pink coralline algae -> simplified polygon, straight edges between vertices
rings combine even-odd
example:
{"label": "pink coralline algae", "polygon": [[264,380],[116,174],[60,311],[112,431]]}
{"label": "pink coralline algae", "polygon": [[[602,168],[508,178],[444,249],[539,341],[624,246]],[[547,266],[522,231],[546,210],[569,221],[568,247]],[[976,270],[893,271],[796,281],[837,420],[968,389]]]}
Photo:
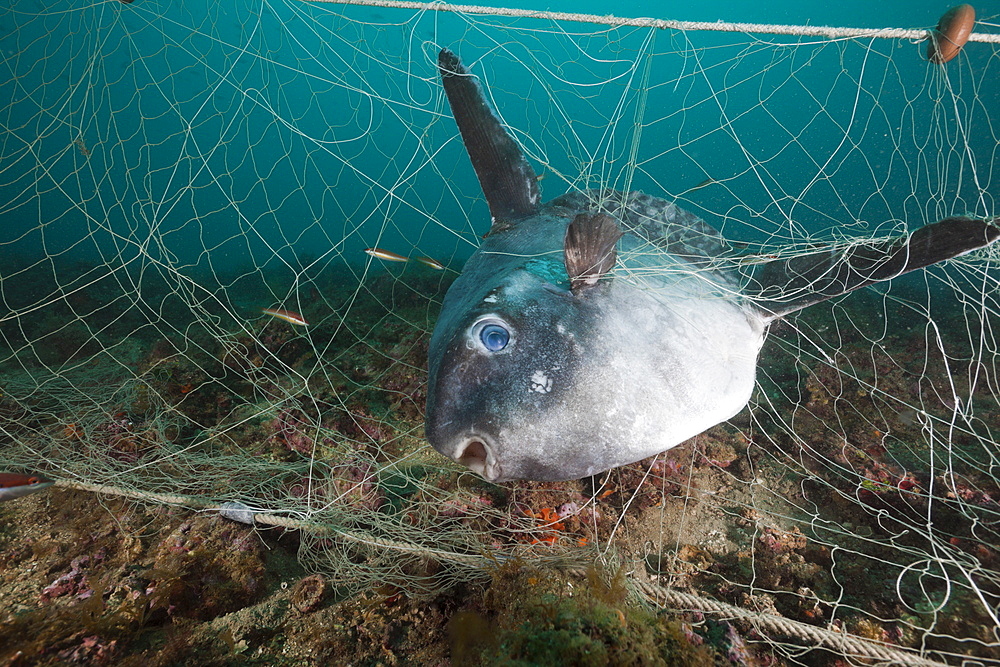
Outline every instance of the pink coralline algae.
{"label": "pink coralline algae", "polygon": [[441,504],[440,515],[447,518],[467,518],[475,515],[484,509],[492,506],[492,501],[487,497],[479,495],[463,494],[462,496],[447,499]]}
{"label": "pink coralline algae", "polygon": [[60,651],[58,656],[61,661],[72,664],[99,664],[112,658],[117,650],[118,640],[107,641],[95,635],[82,638],[80,645]]}
{"label": "pink coralline algae", "polygon": [[729,645],[726,655],[730,662],[736,665],[742,665],[746,666],[756,664],[752,653],[744,640],[733,625],[726,623],[727,628],[726,633],[726,640]]}
{"label": "pink coralline algae", "polygon": [[686,622],[681,622],[681,629],[688,642],[696,646],[700,645],[704,643],[703,637],[695,632],[692,626]]}
{"label": "pink coralline algae", "polygon": [[940,481],[949,489],[946,494],[946,498],[951,499],[960,499],[965,502],[983,506],[997,505],[997,503],[989,493],[973,487],[959,480],[945,478]]}
{"label": "pink coralline algae", "polygon": [[578,504],[574,502],[568,502],[559,506],[556,513],[563,519],[578,514],[580,509]]}
{"label": "pink coralline algae", "polygon": [[328,475],[315,475],[311,478],[302,477],[292,480],[288,487],[290,494],[297,498],[308,499],[313,503],[324,506],[332,504],[338,507],[375,511],[379,509],[385,501],[385,496],[378,484],[378,479],[373,462],[361,454],[349,456],[344,463],[331,467]]}
{"label": "pink coralline algae", "polygon": [[802,550],[807,546],[807,539],[796,527],[789,531],[783,531],[769,527],[765,527],[759,537],[759,541],[767,548],[777,553],[783,553]]}
{"label": "pink coralline algae", "polygon": [[334,497],[338,504],[368,510],[377,510],[383,503],[384,497],[377,485],[377,478],[372,463],[367,461],[359,461],[352,465],[338,466],[331,472],[330,483]]}
{"label": "pink coralline algae", "polygon": [[650,473],[665,476],[681,477],[684,473],[684,465],[673,458],[657,458],[650,468]]}
{"label": "pink coralline algae", "polygon": [[86,555],[75,558],[71,561],[71,568],[69,572],[59,577],[41,591],[41,599],[49,600],[66,595],[72,595],[81,600],[91,597],[94,593],[88,582],[84,570],[89,566],[97,565],[103,561],[106,556],[106,550],[102,548],[96,553],[92,555]]}
{"label": "pink coralline algae", "polygon": [[302,418],[301,410],[282,410],[275,419],[271,421],[268,425],[274,433],[274,440],[291,450],[308,456],[312,454],[314,441],[307,433],[316,429]]}

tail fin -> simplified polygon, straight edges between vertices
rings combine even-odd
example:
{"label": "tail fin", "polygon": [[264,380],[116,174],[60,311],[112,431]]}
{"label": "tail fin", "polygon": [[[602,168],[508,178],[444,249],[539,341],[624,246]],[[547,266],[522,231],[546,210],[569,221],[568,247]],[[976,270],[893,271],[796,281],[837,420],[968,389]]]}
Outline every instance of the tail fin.
{"label": "tail fin", "polygon": [[814,253],[759,265],[752,277],[748,292],[756,306],[768,316],[779,317],[870,284],[892,278],[985,247],[1000,238],[999,218],[986,221],[963,217],[952,217],[921,227],[907,237],[874,243],[832,247]]}

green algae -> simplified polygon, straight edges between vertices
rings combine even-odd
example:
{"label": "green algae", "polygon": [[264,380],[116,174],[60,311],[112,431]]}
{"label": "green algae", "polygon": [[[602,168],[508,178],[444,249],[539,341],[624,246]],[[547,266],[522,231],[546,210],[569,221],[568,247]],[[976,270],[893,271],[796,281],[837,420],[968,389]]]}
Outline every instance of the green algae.
{"label": "green algae", "polygon": [[512,667],[559,665],[603,666],[608,665],[692,666],[713,665],[717,653],[684,625],[681,619],[654,612],[629,599],[623,572],[611,576],[592,568],[583,581],[553,568],[542,568],[515,561],[498,567],[480,608],[463,610],[453,616],[449,625],[452,663],[458,667],[485,665]]}

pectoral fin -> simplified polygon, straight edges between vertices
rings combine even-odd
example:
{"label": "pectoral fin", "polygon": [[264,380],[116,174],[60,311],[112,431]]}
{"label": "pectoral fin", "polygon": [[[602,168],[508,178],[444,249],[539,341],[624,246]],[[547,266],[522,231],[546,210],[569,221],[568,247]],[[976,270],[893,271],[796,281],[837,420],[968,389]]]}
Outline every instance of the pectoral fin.
{"label": "pectoral fin", "polygon": [[600,278],[612,269],[616,261],[616,244],[623,234],[615,220],[606,214],[591,214],[583,213],[577,215],[573,221],[567,226],[564,243],[564,260],[572,291],[575,295],[597,284]]}

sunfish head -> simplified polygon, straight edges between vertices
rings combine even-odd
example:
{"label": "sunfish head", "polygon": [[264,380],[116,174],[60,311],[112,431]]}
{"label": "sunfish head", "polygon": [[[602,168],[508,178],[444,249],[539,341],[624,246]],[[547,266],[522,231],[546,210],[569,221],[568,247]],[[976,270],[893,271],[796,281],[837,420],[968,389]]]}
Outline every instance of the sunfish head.
{"label": "sunfish head", "polygon": [[494,482],[513,479],[560,480],[582,477],[603,470],[593,451],[581,458],[574,449],[593,443],[595,415],[579,414],[580,393],[596,350],[593,325],[601,301],[595,293],[580,299],[565,287],[541,276],[530,266],[516,266],[483,287],[475,272],[464,274],[450,290],[429,348],[430,374],[425,428],[428,441],[440,452]]}

